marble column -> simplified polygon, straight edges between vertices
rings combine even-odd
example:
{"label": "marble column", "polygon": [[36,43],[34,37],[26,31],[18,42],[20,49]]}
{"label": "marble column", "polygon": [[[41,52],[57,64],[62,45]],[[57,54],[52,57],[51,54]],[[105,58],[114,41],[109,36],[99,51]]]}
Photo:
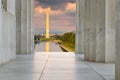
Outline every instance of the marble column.
{"label": "marble column", "polygon": [[28,19],[29,23],[28,28],[28,37],[29,35],[28,40],[28,53],[33,53],[34,51],[34,29],[33,31],[34,27],[34,0],[28,0],[28,4],[29,8],[27,13],[29,18]]}
{"label": "marble column", "polygon": [[31,53],[34,53],[34,0],[31,0]]}
{"label": "marble column", "polygon": [[84,18],[85,14],[84,16],[85,12],[85,0],[77,0],[77,14],[76,18],[77,16],[77,21],[76,34],[76,53],[81,53],[79,54],[84,53]]}
{"label": "marble column", "polygon": [[85,0],[85,16],[84,19],[85,19],[84,23],[85,21],[84,26],[85,24],[84,29],[84,50],[85,56],[85,60],[89,60],[89,41],[90,37],[89,39],[90,34],[89,36],[90,26],[90,0]]}
{"label": "marble column", "polygon": [[96,33],[97,19],[97,0],[90,0],[90,20],[89,31],[90,29],[89,34],[89,39],[90,37],[89,42],[89,61],[96,61]]}
{"label": "marble column", "polygon": [[116,79],[114,80],[120,80],[120,0],[116,0],[116,61],[115,74]]}
{"label": "marble column", "polygon": [[34,40],[33,36],[34,38],[33,33],[33,11],[34,13],[33,8],[34,7],[33,4],[34,3],[33,0],[25,0],[25,1],[23,0],[19,1],[21,0],[17,0],[16,3],[19,4],[15,6],[17,6],[16,14],[17,16],[16,20],[17,18],[16,23],[16,31],[17,35],[16,38],[17,42],[16,43],[17,49],[17,53],[18,53],[22,54],[21,53],[25,54],[29,53],[33,53],[34,47],[33,48],[34,44],[32,43],[34,43],[33,39]]}
{"label": "marble column", "polygon": [[105,20],[106,18],[105,23],[106,21],[105,25],[106,23],[105,28],[105,62],[115,62],[115,17],[116,13],[115,15],[116,11],[116,1],[112,0],[106,0],[106,13]]}
{"label": "marble column", "polygon": [[21,0],[16,0],[16,53],[19,54],[21,53]]}
{"label": "marble column", "polygon": [[21,0],[21,52],[20,53],[26,54],[27,52],[27,0]]}
{"label": "marble column", "polygon": [[96,44],[97,42],[96,49],[96,61],[99,62],[105,62],[105,0],[97,0],[97,24],[96,31],[97,29],[96,33],[97,31],[96,36],[97,39]]}
{"label": "marble column", "polygon": [[32,45],[31,40],[31,26],[32,28],[31,23],[31,0],[27,0],[27,53],[31,53],[31,43]]}
{"label": "marble column", "polygon": [[97,31],[96,36],[97,39],[96,44],[96,61],[99,62],[114,62],[115,60],[115,1],[111,0],[97,0],[97,24],[96,31],[97,29],[96,33]]}

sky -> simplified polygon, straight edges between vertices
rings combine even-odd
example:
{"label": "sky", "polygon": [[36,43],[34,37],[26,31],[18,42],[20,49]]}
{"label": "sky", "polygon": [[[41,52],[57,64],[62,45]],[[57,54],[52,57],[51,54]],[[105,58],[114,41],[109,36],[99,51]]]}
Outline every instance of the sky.
{"label": "sky", "polygon": [[76,5],[75,0],[35,0],[34,3],[34,26],[35,26],[34,28],[35,34],[44,34],[45,32],[46,15],[45,13],[46,9],[50,8],[50,33],[63,33],[68,32],[75,31],[76,27],[76,21],[75,17],[76,9]]}

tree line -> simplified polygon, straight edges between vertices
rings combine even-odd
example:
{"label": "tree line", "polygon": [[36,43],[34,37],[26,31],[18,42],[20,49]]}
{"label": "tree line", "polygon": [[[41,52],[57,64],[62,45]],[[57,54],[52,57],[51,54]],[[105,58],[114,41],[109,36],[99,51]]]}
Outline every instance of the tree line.
{"label": "tree line", "polygon": [[60,40],[61,40],[65,42],[72,43],[70,44],[75,44],[75,33],[73,32],[67,32],[69,33],[64,33],[61,37],[60,35]]}

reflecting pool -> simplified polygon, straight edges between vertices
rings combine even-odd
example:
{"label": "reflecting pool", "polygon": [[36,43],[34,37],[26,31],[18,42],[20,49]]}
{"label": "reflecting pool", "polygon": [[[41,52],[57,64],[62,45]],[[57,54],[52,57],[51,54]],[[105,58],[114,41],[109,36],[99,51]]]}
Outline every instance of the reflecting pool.
{"label": "reflecting pool", "polygon": [[53,42],[41,42],[41,43],[36,45],[35,51],[38,52],[64,52],[64,50],[59,46],[60,45]]}

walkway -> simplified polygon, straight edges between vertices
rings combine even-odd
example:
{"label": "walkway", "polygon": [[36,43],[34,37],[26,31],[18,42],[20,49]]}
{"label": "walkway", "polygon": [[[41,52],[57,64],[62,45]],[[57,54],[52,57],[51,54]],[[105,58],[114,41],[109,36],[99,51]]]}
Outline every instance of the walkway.
{"label": "walkway", "polygon": [[6,64],[1,66],[0,69],[0,80],[114,80],[114,64],[108,64],[96,63],[86,62],[82,59],[83,55],[76,54],[76,55],[72,53],[42,53],[36,52],[35,54],[25,55],[17,55],[17,58],[14,60]]}

